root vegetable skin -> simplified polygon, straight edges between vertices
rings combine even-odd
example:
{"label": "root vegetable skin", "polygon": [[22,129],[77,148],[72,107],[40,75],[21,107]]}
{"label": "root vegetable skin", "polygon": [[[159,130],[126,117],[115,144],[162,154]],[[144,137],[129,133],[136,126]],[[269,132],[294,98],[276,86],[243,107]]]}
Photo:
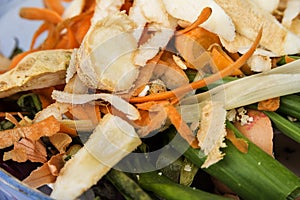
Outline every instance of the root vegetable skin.
{"label": "root vegetable skin", "polygon": [[84,39],[77,53],[77,72],[82,82],[86,85],[92,88],[104,89],[111,91],[125,92],[129,90],[138,76],[139,70],[138,66],[134,65],[133,60],[133,55],[137,48],[137,42],[132,33],[135,27],[135,25],[125,13],[120,12],[120,13],[111,14],[91,26]]}
{"label": "root vegetable skin", "polygon": [[10,70],[5,73],[0,75],[0,98],[6,97],[19,92],[28,90],[48,87],[65,83],[65,76],[66,70],[70,60],[71,52],[70,50],[48,50],[35,52],[29,54],[20,61],[16,67]]}
{"label": "root vegetable skin", "polygon": [[269,118],[262,112],[261,111],[249,110],[247,114],[248,115],[253,118],[253,122],[250,123],[245,125],[241,125],[239,122],[235,122],[234,124],[241,133],[243,134],[251,141],[262,149],[267,153],[272,156],[273,154],[273,130],[271,122]]}
{"label": "root vegetable skin", "polygon": [[193,23],[197,18],[201,10],[206,7],[212,7],[212,14],[207,21],[200,26],[207,30],[212,32],[230,41],[234,40],[235,34],[235,28],[233,23],[229,16],[227,15],[221,7],[212,0],[197,1],[191,0],[179,0],[175,1],[169,0],[162,0],[165,6],[168,13],[175,18]]}
{"label": "root vegetable skin", "polygon": [[264,31],[262,38],[260,42],[260,45],[278,55],[292,54],[300,52],[300,38],[295,35],[289,31],[281,24],[277,20],[274,16],[261,8],[252,2],[248,0],[245,1],[241,0],[234,0],[229,3],[225,0],[215,0],[216,3],[223,8],[225,12],[229,15],[233,22],[236,28],[236,32],[251,40],[255,37],[259,29],[262,27]]}

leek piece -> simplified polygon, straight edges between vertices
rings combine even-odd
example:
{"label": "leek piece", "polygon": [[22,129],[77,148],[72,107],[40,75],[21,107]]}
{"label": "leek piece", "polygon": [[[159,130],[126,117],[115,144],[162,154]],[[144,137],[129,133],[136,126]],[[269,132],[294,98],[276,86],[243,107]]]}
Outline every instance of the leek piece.
{"label": "leek piece", "polygon": [[198,189],[194,189],[190,187],[175,183],[163,175],[160,175],[156,172],[147,172],[149,173],[145,173],[139,174],[138,182],[140,186],[146,190],[151,191],[160,197],[164,199],[173,200],[212,200],[210,199],[218,200],[222,200],[229,199],[218,195],[209,193]]}
{"label": "leek piece", "polygon": [[264,111],[264,112],[271,120],[275,125],[278,130],[292,139],[299,143],[300,143],[300,127],[298,126],[294,123],[283,117],[275,112],[268,111]]}
{"label": "leek piece", "polygon": [[187,97],[181,101],[181,104],[189,104],[197,102],[201,102],[207,100],[223,102],[225,110],[227,110],[235,108],[252,104],[257,102],[275,97],[282,96],[295,93],[300,92],[300,60],[295,61],[265,72],[249,76],[233,81],[227,83],[216,87],[206,92],[200,93],[194,96]]}
{"label": "leek piece", "polygon": [[[226,154],[222,160],[215,164],[203,170],[225,184],[240,196],[243,199],[248,200],[271,199],[281,200],[288,199],[294,199],[300,196],[300,178],[280,163],[247,139],[229,122],[227,122],[227,127],[234,131],[237,136],[243,138],[248,141],[249,145],[248,149],[248,153],[244,154],[239,151],[230,141],[226,140],[227,147],[221,150]],[[206,159],[206,158],[200,150],[189,147],[183,155],[200,168]],[[184,151],[181,147],[185,145],[177,145],[172,147],[180,152]]]}
{"label": "leek piece", "polygon": [[117,189],[126,199],[132,199],[147,200],[151,200],[152,198],[132,179],[123,172],[118,170],[113,169],[112,168],[106,176],[108,179]]}
{"label": "leek piece", "polygon": [[29,93],[29,94],[22,95],[18,100],[17,102],[18,106],[23,110],[21,111],[28,111],[34,114],[42,110],[42,106],[40,101],[38,95],[33,93]]}
{"label": "leek piece", "polygon": [[283,114],[297,118],[299,121],[300,119],[300,96],[294,94],[292,95],[288,95],[280,97],[280,106],[278,110],[278,112],[283,113]]}

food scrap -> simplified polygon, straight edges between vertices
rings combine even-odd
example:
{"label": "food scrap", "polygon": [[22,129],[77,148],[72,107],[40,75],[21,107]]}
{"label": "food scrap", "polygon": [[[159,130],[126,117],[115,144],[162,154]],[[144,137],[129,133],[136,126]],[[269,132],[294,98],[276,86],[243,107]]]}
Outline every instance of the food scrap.
{"label": "food scrap", "polygon": [[[3,155],[2,162],[35,163],[39,166],[21,181],[32,188],[51,185],[51,197],[57,199],[76,199],[102,181],[110,181],[126,199],[134,199],[135,194],[116,186],[121,179],[113,180],[111,174],[115,167],[126,166],[128,171],[146,177],[142,173],[161,170],[154,168],[162,164],[154,159],[168,155],[164,172],[170,170],[183,181],[188,174],[188,185],[192,185],[196,175],[202,171],[214,174],[214,170],[225,162],[235,160],[231,156],[259,156],[271,162],[276,159],[273,150],[274,123],[266,112],[279,113],[286,117],[292,117],[299,121],[298,115],[283,113],[281,97],[288,95],[299,95],[300,70],[299,66],[300,50],[300,13],[298,1],[290,0],[285,1],[273,0],[268,4],[253,0],[235,0],[230,3],[223,0],[148,0],[43,0],[44,8],[22,7],[18,15],[25,20],[36,20],[42,22],[32,37],[30,46],[27,50],[16,55],[11,59],[0,57],[0,102],[0,119],[0,148]],[[255,198],[239,185],[231,188],[236,193],[231,195],[247,199]],[[155,186],[148,187],[137,178],[130,187],[145,187],[139,192],[156,191]],[[183,187],[176,179],[173,186],[190,194],[207,195]],[[231,162],[235,165],[244,164],[246,169],[254,159]],[[255,180],[246,179],[249,187],[256,187]],[[177,149],[181,156],[175,157],[169,149]],[[216,199],[222,199],[227,195],[213,194]],[[186,166],[194,166],[192,174],[182,172],[192,170]],[[175,160],[181,168],[173,170]],[[12,110],[5,106],[9,102],[14,105]],[[229,176],[234,177],[235,172],[231,167]],[[158,196],[169,197],[166,193],[161,192]],[[175,139],[174,134],[179,137],[182,144]],[[154,157],[151,152],[162,152]],[[253,143],[258,146],[258,150],[252,148]],[[138,153],[145,160],[138,160]],[[291,180],[288,190],[294,186]],[[264,151],[271,155],[265,158]],[[44,36],[42,43],[37,41]],[[274,170],[282,171],[280,166]],[[269,197],[276,194],[266,193]],[[131,155],[136,158],[129,161]],[[271,189],[276,192],[279,187]],[[285,191],[288,195],[293,191]]]}

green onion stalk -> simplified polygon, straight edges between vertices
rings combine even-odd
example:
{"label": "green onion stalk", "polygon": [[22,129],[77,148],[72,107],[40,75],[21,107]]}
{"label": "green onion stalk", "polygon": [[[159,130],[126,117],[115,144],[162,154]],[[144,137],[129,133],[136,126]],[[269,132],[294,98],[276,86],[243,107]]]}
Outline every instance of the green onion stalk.
{"label": "green onion stalk", "polygon": [[125,173],[121,171],[115,169],[111,169],[107,175],[106,176],[108,179],[119,191],[126,199],[132,199],[147,200],[151,200],[152,198],[132,179]]}
{"label": "green onion stalk", "polygon": [[154,172],[143,173],[139,175],[138,182],[144,189],[152,192],[158,196],[164,198],[162,199],[175,200],[213,200],[211,199],[217,200],[221,200],[230,199],[225,197],[218,195],[210,193],[183,185],[174,182],[162,174],[158,173],[156,171]]}
{"label": "green onion stalk", "polygon": [[[202,169],[223,183],[240,196],[243,199],[248,200],[271,199],[281,200],[288,199],[295,199],[300,197],[300,178],[275,159],[266,153],[242,135],[230,122],[226,122],[227,128],[231,129],[238,138],[242,138],[248,142],[248,153],[241,153],[230,141],[226,140],[227,147],[222,149],[225,154],[224,158],[210,167]],[[206,158],[199,149],[194,149],[190,147],[185,151],[184,156],[197,166],[201,167]],[[177,145],[172,147],[180,152],[183,145]]]}
{"label": "green onion stalk", "polygon": [[300,96],[295,94],[291,94],[293,95],[288,95],[280,97],[280,106],[278,110],[279,113],[287,115],[293,117],[298,118],[296,119],[300,120]]}
{"label": "green onion stalk", "polygon": [[271,120],[279,131],[295,141],[299,143],[300,143],[300,127],[279,114],[275,112],[267,111],[263,111]]}

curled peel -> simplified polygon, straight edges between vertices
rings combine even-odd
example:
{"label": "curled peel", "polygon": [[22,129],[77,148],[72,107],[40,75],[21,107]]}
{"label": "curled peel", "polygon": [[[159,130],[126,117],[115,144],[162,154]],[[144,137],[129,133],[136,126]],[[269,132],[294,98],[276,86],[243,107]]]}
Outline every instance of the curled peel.
{"label": "curled peel", "polygon": [[86,35],[77,53],[77,73],[84,84],[92,88],[102,89],[117,92],[126,92],[131,88],[139,73],[139,68],[133,62],[133,55],[137,48],[137,42],[133,34],[135,27],[135,25],[124,12],[116,12],[116,13],[109,15],[93,24]]}
{"label": "curled peel", "polygon": [[93,94],[75,94],[54,90],[52,94],[52,98],[61,103],[82,104],[96,100],[101,99],[108,102],[112,105],[117,109],[126,114],[127,117],[132,120],[138,120],[140,116],[138,110],[133,106],[120,97],[115,95],[105,93]]}

